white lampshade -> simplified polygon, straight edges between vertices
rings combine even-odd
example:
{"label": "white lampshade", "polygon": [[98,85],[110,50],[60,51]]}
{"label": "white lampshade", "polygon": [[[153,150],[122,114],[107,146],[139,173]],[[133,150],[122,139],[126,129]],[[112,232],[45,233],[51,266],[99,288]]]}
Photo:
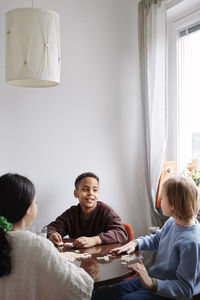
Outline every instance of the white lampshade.
{"label": "white lampshade", "polygon": [[34,8],[20,8],[6,12],[6,81],[8,85],[24,87],[49,87],[58,85],[60,80],[60,67],[61,63],[60,46],[60,34],[59,15],[52,11]]}

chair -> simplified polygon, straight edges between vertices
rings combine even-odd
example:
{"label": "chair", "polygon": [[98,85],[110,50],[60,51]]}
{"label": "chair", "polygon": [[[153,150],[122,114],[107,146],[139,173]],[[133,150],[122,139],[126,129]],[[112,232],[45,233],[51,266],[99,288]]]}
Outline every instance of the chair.
{"label": "chair", "polygon": [[156,199],[156,209],[161,208],[161,189],[164,181],[170,177],[176,175],[176,161],[165,161],[164,163],[163,161],[162,169],[158,185]]}
{"label": "chair", "polygon": [[128,242],[134,239],[134,232],[132,226],[129,224],[123,223],[123,225],[128,235]]}
{"label": "chair", "polygon": [[[165,180],[172,176],[176,175],[176,161],[164,161],[162,165],[162,168],[158,185],[157,190],[155,208],[159,211],[157,212],[161,212],[161,192],[162,186]],[[149,233],[152,234],[153,234],[160,228],[158,227],[153,226],[149,227]]]}

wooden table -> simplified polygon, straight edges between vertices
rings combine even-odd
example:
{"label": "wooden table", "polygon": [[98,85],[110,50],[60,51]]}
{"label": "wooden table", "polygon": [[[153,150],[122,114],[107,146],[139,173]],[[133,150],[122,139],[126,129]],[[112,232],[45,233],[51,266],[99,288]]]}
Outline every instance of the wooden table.
{"label": "wooden table", "polygon": [[[108,245],[101,245],[88,248],[84,249],[79,249],[80,253],[87,253],[91,254],[91,258],[81,258],[74,261],[76,265],[83,268],[93,278],[95,283],[94,286],[97,287],[110,284],[116,283],[135,274],[135,272],[127,268],[127,265],[136,262],[142,258],[140,252],[136,251],[131,255],[132,259],[131,262],[125,263],[127,264],[122,264],[121,255],[113,255],[109,257],[109,261],[102,260],[96,258],[99,257],[103,257],[107,255],[111,249],[121,246],[121,244],[110,244]],[[74,247],[64,246],[60,246],[62,247],[57,247],[60,252],[71,251],[75,252],[76,249]],[[71,239],[66,241],[72,241]]]}

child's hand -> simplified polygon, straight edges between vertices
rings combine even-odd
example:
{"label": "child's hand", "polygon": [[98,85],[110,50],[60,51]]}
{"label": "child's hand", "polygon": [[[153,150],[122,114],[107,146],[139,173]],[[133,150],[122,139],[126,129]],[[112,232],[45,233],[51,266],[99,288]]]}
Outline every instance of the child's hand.
{"label": "child's hand", "polygon": [[150,278],[145,267],[143,263],[142,262],[141,260],[139,263],[136,263],[128,266],[128,269],[130,269],[134,270],[137,274],[139,278],[141,283],[143,286],[144,287],[148,289],[152,289],[153,283],[151,277]]}
{"label": "child's hand", "polygon": [[56,232],[54,232],[54,233],[50,235],[49,240],[51,240],[55,245],[60,246],[58,245],[62,243],[63,244],[62,238],[60,234]]}
{"label": "child's hand", "polygon": [[73,243],[76,248],[87,248],[97,245],[102,244],[101,239],[97,236],[92,237],[88,237],[82,236],[83,237],[78,237],[80,238],[75,239]]}
{"label": "child's hand", "polygon": [[135,241],[131,241],[126,244],[120,247],[112,249],[109,251],[110,253],[119,254],[123,252],[127,252],[125,253],[129,254],[135,251],[135,249],[137,245],[137,243]]}

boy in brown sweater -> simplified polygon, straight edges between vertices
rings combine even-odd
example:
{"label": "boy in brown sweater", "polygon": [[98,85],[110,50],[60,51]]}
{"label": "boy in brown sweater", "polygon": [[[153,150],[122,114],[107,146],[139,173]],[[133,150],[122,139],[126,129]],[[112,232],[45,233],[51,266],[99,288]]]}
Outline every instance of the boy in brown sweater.
{"label": "boy in brown sweater", "polygon": [[48,225],[48,231],[47,236],[54,244],[59,245],[62,241],[62,237],[69,235],[70,238],[74,238],[74,246],[77,248],[86,248],[101,244],[118,243],[126,243],[128,238],[125,230],[120,218],[111,207],[102,202],[98,201],[99,195],[99,178],[93,173],[87,172],[89,173],[84,173],[78,176],[75,181],[74,197],[79,199],[79,204],[68,209],[53,222]]}

